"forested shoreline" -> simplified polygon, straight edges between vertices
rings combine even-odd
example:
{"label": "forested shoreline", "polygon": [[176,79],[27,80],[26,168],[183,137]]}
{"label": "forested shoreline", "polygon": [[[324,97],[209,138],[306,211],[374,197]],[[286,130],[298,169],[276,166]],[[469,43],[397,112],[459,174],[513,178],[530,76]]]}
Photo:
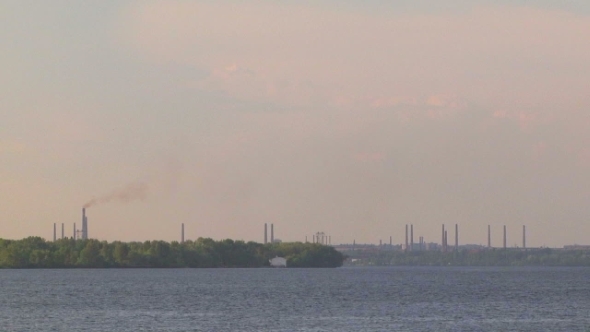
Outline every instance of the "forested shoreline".
{"label": "forested shoreline", "polygon": [[399,251],[373,251],[369,252],[357,251],[345,251],[344,254],[350,258],[347,265],[368,266],[586,266],[590,267],[590,250],[565,250],[545,248],[539,249],[534,249],[501,249],[479,250],[460,250],[456,252],[426,251],[407,252]]}
{"label": "forested shoreline", "polygon": [[345,258],[344,255],[329,246],[302,242],[263,244],[252,242],[236,241],[229,239],[218,241],[208,238],[200,238],[195,241],[175,242],[156,241],[134,242],[83,240],[63,239],[51,242],[39,237],[29,237],[21,240],[0,240],[0,268],[253,268],[269,266],[269,259],[278,256],[287,258],[288,267],[341,267]]}

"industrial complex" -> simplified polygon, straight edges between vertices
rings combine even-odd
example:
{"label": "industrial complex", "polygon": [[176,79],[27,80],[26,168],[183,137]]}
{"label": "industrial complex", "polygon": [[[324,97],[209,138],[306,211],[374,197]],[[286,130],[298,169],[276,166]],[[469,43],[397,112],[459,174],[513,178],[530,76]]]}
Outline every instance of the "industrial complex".
{"label": "industrial complex", "polygon": [[[335,245],[336,249],[343,251],[356,250],[394,250],[406,252],[425,251],[439,251],[446,252],[457,251],[461,249],[467,249],[471,250],[478,249],[493,249],[491,242],[491,225],[487,226],[487,246],[472,244],[465,244],[461,245],[459,241],[459,224],[454,224],[454,245],[449,245],[448,236],[448,230],[445,224],[442,224],[441,231],[441,239],[440,243],[432,242],[426,242],[423,236],[419,236],[417,244],[414,241],[414,224],[405,224],[405,242],[402,244],[393,244],[391,235],[388,245],[379,240],[379,245],[371,244],[358,244],[354,240],[352,244],[345,244]],[[522,245],[517,248],[521,249],[527,249],[526,240],[526,226],[522,225]],[[503,249],[508,249],[507,242],[507,230],[505,224],[503,227]]]}
{"label": "industrial complex", "polygon": [[[75,240],[78,239],[85,240],[89,239],[88,234],[88,220],[86,214],[86,209],[82,207],[82,219],[81,221],[82,227],[81,231],[76,228],[76,223],[73,223],[73,234],[72,238]],[[57,225],[58,224],[54,223],[53,228],[53,241],[57,241]],[[61,225],[61,239],[64,239],[65,236],[64,229],[65,226],[63,222]]]}
{"label": "industrial complex", "polygon": [[[492,245],[492,235],[491,225],[487,225],[487,246],[475,244],[460,244],[459,229],[459,224],[454,224],[454,241],[453,245],[449,245],[448,236],[448,230],[445,224],[442,224],[440,236],[440,243],[434,242],[426,242],[424,236],[418,236],[416,243],[414,240],[414,224],[405,224],[405,241],[401,244],[393,244],[393,236],[389,236],[389,243],[384,243],[381,238],[377,244],[357,244],[355,239],[352,243],[333,245],[331,236],[321,230],[311,234],[311,243],[315,243],[319,244],[332,246],[339,251],[364,250],[373,251],[377,250],[409,252],[430,251],[450,252],[461,250],[476,250],[495,249]],[[77,229],[77,224],[73,223],[72,239],[76,240],[85,240],[89,239],[88,226],[88,218],[86,215],[86,208],[82,208],[81,229]],[[263,243],[282,243],[281,239],[275,238],[274,227],[273,223],[270,224],[270,237],[269,239],[268,224],[264,223]],[[520,246],[515,246],[510,248],[527,249],[527,229],[524,224],[522,227],[522,241]],[[502,225],[502,249],[508,249],[507,240],[507,230],[506,225]],[[568,250],[589,250],[590,246],[580,245],[567,245],[562,248]],[[58,240],[58,226],[56,222],[53,225],[53,241]],[[181,225],[180,243],[184,243],[185,239],[185,226],[183,222]],[[61,225],[61,239],[65,238],[65,226],[63,222]],[[308,236],[305,236],[305,243],[308,243]]]}

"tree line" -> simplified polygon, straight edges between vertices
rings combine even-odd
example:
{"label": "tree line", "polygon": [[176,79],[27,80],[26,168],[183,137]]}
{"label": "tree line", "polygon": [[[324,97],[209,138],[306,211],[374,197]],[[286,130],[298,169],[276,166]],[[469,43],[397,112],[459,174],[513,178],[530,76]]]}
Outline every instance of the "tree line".
{"label": "tree line", "polygon": [[63,239],[51,242],[39,237],[29,237],[21,240],[0,240],[0,268],[185,268],[205,268],[264,267],[269,266],[269,259],[278,256],[286,258],[288,267],[341,267],[345,259],[344,255],[329,246],[302,242],[262,244],[254,242],[235,241],[230,239],[218,241],[208,238],[200,238],[195,241],[175,242],[156,241],[134,242],[110,242],[91,239],[83,240]]}
{"label": "tree line", "polygon": [[427,251],[404,252],[400,251],[375,251],[371,252],[355,251],[348,251],[344,252],[350,259],[349,263],[353,265],[400,266],[520,266],[590,266],[590,250],[567,250],[544,248],[542,249],[502,249],[480,250],[460,250],[455,252]]}

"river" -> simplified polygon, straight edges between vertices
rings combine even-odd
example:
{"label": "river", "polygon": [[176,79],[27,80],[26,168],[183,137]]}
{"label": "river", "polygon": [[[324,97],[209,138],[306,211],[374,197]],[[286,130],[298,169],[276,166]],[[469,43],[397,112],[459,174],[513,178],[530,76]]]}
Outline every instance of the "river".
{"label": "river", "polygon": [[438,331],[568,331],[590,332],[590,268],[525,268],[404,267],[388,268],[362,268],[313,269],[144,269],[0,270],[0,331]]}

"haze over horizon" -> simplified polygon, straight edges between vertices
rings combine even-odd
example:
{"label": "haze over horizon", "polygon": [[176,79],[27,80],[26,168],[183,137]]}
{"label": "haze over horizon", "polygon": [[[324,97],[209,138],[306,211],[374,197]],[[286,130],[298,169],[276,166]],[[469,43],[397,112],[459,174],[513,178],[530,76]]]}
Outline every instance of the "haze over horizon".
{"label": "haze over horizon", "polygon": [[501,246],[502,225],[508,225],[508,246],[520,245],[522,224],[527,225],[527,245],[560,247],[566,244],[590,244],[590,23],[590,1],[410,1],[406,2],[358,1],[132,1],[58,2],[0,1],[0,177],[0,238],[16,239],[34,235],[52,239],[53,223],[66,223],[66,235],[71,236],[74,221],[80,227],[82,206],[88,203],[89,237],[108,240],[179,240],[181,223],[185,223],[187,240],[205,237],[263,241],[263,223],[275,223],[275,236],[285,241],[301,241],[320,230],[332,235],[332,243],[357,243],[404,242],[404,224],[414,224],[415,242],[420,235],[428,242],[440,242],[440,225],[460,225],[460,243],[486,244],[488,224],[492,225],[493,246]]}

